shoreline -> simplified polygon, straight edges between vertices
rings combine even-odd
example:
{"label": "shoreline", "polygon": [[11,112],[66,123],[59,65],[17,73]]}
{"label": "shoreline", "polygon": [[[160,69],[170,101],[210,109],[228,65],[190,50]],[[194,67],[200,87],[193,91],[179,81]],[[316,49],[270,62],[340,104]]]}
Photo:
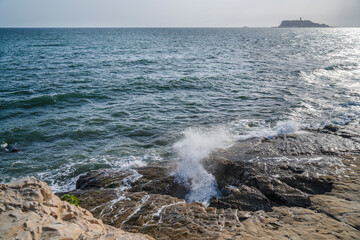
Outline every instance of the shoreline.
{"label": "shoreline", "polygon": [[[193,190],[191,185],[179,181],[173,173],[178,168],[174,162],[154,164],[125,171],[117,171],[113,169],[102,169],[89,172],[78,179],[75,190],[66,193],[72,194],[79,199],[79,205],[104,223],[128,232],[145,234],[156,239],[357,239],[360,235],[360,125],[357,120],[338,129],[330,128],[306,130],[299,134],[282,134],[271,138],[257,137],[236,142],[232,147],[214,152],[201,161],[201,165],[213,176],[221,195],[209,198],[209,206],[196,202],[185,202],[186,196]],[[7,214],[9,210],[4,210],[1,214]],[[64,193],[56,193],[59,197]],[[2,190],[7,186],[3,183]]]}
{"label": "shoreline", "polygon": [[[360,160],[359,153],[360,140],[359,136],[360,130],[358,121],[333,131],[326,129],[307,130],[305,134],[291,134],[279,135],[272,138],[254,138],[238,142],[228,149],[217,151],[201,162],[205,169],[215,177],[222,196],[211,198],[209,207],[197,202],[188,202],[184,200],[189,192],[187,186],[177,180],[172,173],[176,167],[173,163],[162,163],[122,172],[107,170],[92,171],[78,180],[77,190],[69,192],[79,198],[80,203],[97,217],[109,224],[127,231],[148,234],[155,238],[168,239],[186,238],[191,239],[207,238],[214,239],[245,239],[249,238],[262,239],[278,239],[324,237],[328,238],[355,239],[360,233],[360,225],[358,209],[360,208],[359,195],[360,190],[359,179]],[[285,156],[285,161],[272,161]],[[257,161],[249,161],[256,155]],[[226,224],[221,226],[221,221]]]}

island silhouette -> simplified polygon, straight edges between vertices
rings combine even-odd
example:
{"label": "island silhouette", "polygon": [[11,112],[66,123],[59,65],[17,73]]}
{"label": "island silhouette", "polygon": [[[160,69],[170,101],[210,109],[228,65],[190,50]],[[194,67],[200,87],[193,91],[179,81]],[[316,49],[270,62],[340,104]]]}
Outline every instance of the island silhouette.
{"label": "island silhouette", "polygon": [[331,26],[324,24],[315,23],[309,20],[302,20],[302,18],[299,19],[301,20],[283,20],[279,26],[277,27],[282,28],[327,28]]}

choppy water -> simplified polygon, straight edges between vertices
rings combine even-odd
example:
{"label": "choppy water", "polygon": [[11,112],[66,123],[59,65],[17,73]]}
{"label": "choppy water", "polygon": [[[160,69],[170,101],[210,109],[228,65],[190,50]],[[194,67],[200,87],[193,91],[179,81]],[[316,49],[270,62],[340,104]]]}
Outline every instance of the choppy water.
{"label": "choppy water", "polygon": [[[251,29],[0,29],[0,143],[16,144],[22,151],[15,154],[0,152],[0,182],[7,182],[24,176],[33,175],[47,181],[56,190],[72,189],[78,175],[93,169],[114,167],[125,168],[144,165],[148,162],[179,159],[185,162],[178,170],[178,176],[186,178],[199,172],[186,163],[197,161],[215,148],[229,145],[233,141],[251,136],[272,135],[294,131],[302,126],[322,126],[328,123],[343,124],[360,116],[360,29]],[[204,173],[201,179],[213,180]]]}

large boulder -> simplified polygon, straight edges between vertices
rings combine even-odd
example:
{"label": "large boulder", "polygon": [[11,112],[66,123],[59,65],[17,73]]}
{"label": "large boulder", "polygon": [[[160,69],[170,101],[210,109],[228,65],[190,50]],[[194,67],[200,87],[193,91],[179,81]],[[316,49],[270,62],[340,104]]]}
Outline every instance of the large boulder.
{"label": "large boulder", "polygon": [[128,233],[122,230],[103,224],[101,220],[94,218],[92,214],[87,210],[73,205],[67,202],[61,201],[59,197],[55,196],[45,182],[40,181],[33,177],[29,177],[9,184],[0,184],[0,239],[45,239],[118,239],[149,240],[154,238],[145,235],[139,234]]}

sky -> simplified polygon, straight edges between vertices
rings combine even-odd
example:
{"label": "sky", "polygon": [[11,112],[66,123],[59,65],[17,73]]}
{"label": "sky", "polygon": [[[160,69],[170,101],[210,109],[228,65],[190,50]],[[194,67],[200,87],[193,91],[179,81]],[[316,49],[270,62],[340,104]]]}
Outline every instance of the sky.
{"label": "sky", "polygon": [[269,27],[278,26],[282,20],[289,20],[302,18],[311,20],[315,22],[328,24],[332,26],[360,27],[360,0],[0,0],[0,27],[241,27],[245,26],[254,27]]}

